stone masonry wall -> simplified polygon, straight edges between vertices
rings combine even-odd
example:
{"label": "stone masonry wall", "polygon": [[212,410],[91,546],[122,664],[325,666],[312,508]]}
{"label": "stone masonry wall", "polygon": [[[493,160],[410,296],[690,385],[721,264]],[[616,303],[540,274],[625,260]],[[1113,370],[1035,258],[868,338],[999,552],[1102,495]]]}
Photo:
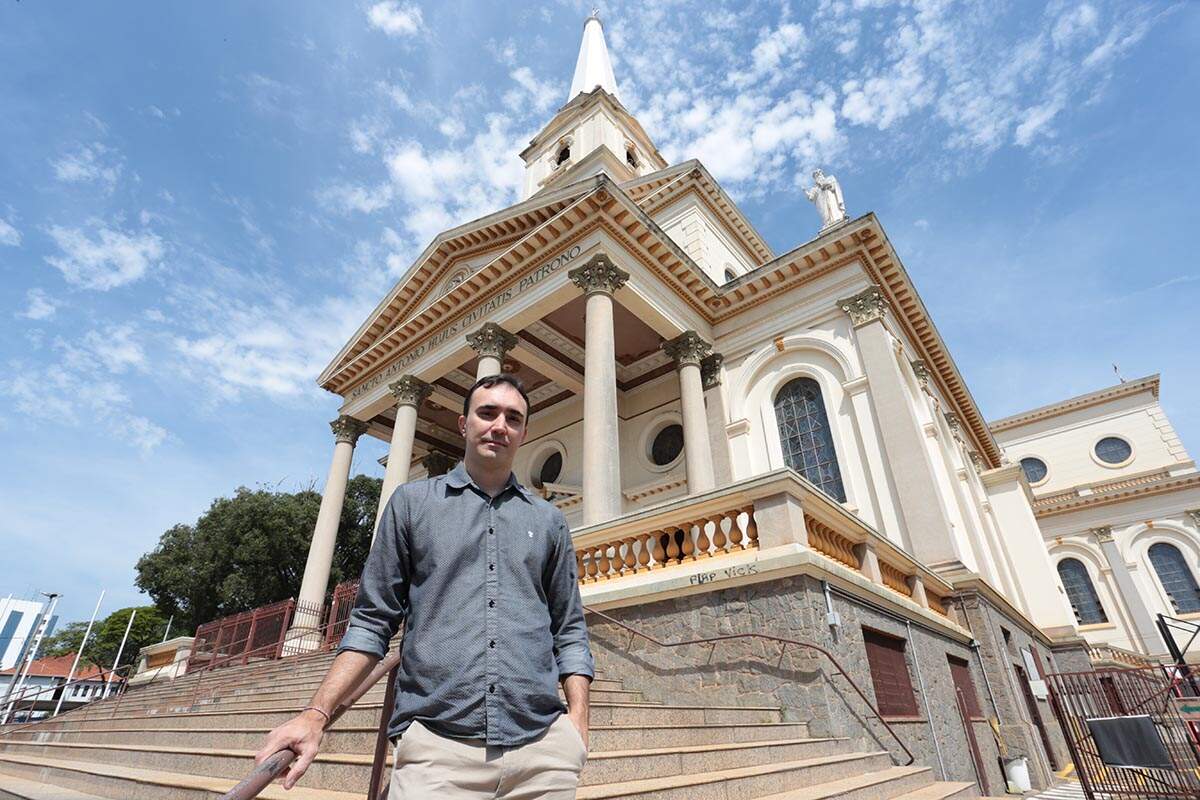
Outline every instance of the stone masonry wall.
{"label": "stone masonry wall", "polygon": [[[915,624],[909,630],[904,621],[841,594],[833,595],[834,608],[842,617],[836,633],[826,623],[825,598],[821,582],[806,576],[796,576],[608,611],[613,617],[663,642],[754,632],[805,641],[829,650],[873,702],[874,691],[862,637],[863,626],[905,639],[907,662],[920,713],[915,717],[888,721],[920,763],[932,767],[938,779],[976,781],[962,717],[958,713],[947,654],[964,659],[970,666],[980,708],[987,717],[995,714],[984,688],[980,662],[969,646]],[[809,722],[811,736],[848,736],[861,748],[889,751],[902,764],[903,752],[861,699],[823,656],[791,645],[783,650],[777,642],[741,640],[665,649],[631,636],[616,626],[593,617],[588,622],[597,667],[622,678],[654,700],[681,704],[762,705],[782,707],[785,719]],[[987,794],[1004,794],[996,744],[985,719],[971,722],[979,747]],[[914,668],[920,664],[921,682]]]}

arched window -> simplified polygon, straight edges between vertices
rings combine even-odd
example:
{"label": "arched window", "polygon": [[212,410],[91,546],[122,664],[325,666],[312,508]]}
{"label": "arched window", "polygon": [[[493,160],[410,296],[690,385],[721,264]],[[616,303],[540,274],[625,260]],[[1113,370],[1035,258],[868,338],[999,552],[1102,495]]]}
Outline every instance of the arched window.
{"label": "arched window", "polygon": [[1083,625],[1104,623],[1108,620],[1086,567],[1080,560],[1068,558],[1060,561],[1057,566],[1058,572],[1078,622]]}
{"label": "arched window", "polygon": [[1171,544],[1160,542],[1149,547],[1149,557],[1163,587],[1170,599],[1176,613],[1200,612],[1200,587],[1197,582],[1179,549]]}
{"label": "arched window", "polygon": [[813,378],[801,377],[786,383],[776,395],[774,406],[785,463],[832,497],[844,503],[846,498],[830,427],[819,384]]}

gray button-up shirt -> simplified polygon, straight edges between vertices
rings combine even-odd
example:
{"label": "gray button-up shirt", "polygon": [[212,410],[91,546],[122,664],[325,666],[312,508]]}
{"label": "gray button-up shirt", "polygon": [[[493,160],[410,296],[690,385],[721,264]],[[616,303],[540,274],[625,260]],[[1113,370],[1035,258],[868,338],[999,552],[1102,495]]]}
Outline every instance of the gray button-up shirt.
{"label": "gray button-up shirt", "polygon": [[484,740],[490,745],[515,746],[536,738],[566,709],[557,692],[558,680],[572,674],[595,676],[578,586],[574,548],[562,511],[522,487],[513,477],[494,499],[477,487],[461,462],[448,475],[401,485],[388,501],[363,573],[356,603],[339,649],[359,651],[383,658],[402,620],[406,625],[390,738],[403,733],[415,718],[440,735]]}

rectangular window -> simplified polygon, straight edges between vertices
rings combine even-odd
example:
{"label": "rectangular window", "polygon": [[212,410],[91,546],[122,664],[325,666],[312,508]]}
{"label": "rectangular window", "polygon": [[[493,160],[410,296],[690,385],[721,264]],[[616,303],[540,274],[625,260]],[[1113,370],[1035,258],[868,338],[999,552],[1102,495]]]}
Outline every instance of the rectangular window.
{"label": "rectangular window", "polygon": [[947,657],[954,688],[963,696],[969,718],[975,719],[983,717],[978,698],[972,679],[968,661],[948,655]]}
{"label": "rectangular window", "polygon": [[882,716],[918,716],[918,710],[912,683],[905,656],[905,640],[863,628],[864,642],[879,711]]}

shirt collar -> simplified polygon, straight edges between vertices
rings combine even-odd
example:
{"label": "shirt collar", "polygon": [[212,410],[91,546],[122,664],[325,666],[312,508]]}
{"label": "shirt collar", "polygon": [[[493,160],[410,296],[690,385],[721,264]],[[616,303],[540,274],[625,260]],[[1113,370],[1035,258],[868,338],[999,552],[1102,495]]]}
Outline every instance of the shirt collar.
{"label": "shirt collar", "polygon": [[[446,483],[450,488],[461,489],[469,485],[474,486],[482,492],[470,476],[466,469],[464,461],[459,461],[446,475]],[[519,496],[528,502],[532,502],[532,495],[530,491],[518,482],[514,474],[510,472],[509,478],[500,494],[502,494],[511,489]]]}

